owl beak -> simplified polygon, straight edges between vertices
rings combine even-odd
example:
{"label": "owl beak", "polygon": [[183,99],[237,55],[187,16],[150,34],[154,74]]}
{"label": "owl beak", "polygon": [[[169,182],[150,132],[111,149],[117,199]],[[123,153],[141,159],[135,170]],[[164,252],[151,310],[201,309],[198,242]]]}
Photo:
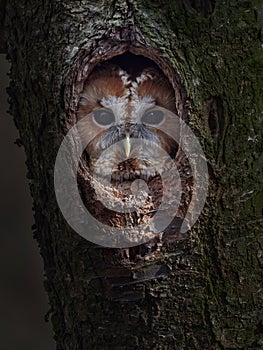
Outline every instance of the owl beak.
{"label": "owl beak", "polygon": [[125,153],[127,158],[129,157],[131,149],[130,137],[128,133],[126,133],[125,144]]}

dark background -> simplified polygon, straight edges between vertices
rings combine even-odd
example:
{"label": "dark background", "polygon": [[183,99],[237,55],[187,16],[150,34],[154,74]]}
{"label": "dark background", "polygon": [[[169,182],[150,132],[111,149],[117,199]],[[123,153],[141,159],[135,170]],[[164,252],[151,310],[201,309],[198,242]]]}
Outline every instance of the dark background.
{"label": "dark background", "polygon": [[0,119],[1,123],[0,152],[1,165],[0,180],[0,298],[0,331],[1,349],[6,350],[54,350],[55,346],[51,324],[44,321],[44,317],[49,308],[47,296],[43,286],[43,265],[37,244],[33,238],[31,228],[34,221],[32,213],[32,202],[26,177],[26,171],[24,150],[13,143],[19,136],[14,124],[12,116],[6,112],[8,108],[6,89],[9,83],[7,74],[9,69],[9,63],[5,60],[5,55],[0,54]]}

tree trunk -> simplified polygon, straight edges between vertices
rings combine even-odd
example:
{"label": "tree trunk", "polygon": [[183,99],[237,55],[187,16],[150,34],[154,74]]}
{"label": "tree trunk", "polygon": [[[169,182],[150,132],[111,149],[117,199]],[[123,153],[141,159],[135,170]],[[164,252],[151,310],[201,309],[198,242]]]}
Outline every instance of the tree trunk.
{"label": "tree trunk", "polygon": [[[7,0],[5,11],[5,28],[8,56],[12,64],[10,94],[11,113],[14,117],[27,157],[28,177],[33,198],[36,227],[34,234],[39,244],[46,275],[45,285],[51,305],[50,313],[58,349],[181,349],[259,349],[263,347],[262,299],[262,277],[260,273],[263,263],[262,228],[261,220],[262,189],[260,182],[262,175],[262,52],[260,33],[259,12],[252,1],[189,0],[169,1],[44,1]],[[184,240],[177,239],[137,259],[119,249],[100,247],[86,240],[72,230],[64,219],[57,204],[54,188],[54,166],[57,153],[64,136],[75,122],[76,104],[81,83],[96,63],[130,51],[154,60],[169,78],[177,92],[181,93],[182,115],[186,110],[188,123],[197,136],[207,159],[209,172],[209,194],[201,216]]]}

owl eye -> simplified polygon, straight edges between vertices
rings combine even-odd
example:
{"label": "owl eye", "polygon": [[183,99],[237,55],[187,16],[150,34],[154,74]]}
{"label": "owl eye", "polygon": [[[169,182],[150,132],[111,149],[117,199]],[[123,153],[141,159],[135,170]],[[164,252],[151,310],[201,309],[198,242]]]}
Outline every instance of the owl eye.
{"label": "owl eye", "polygon": [[141,120],[141,122],[145,124],[154,126],[159,125],[164,121],[164,113],[160,110],[151,110],[153,111],[146,112],[143,116]]}
{"label": "owl eye", "polygon": [[115,118],[114,114],[110,111],[101,109],[102,110],[98,109],[93,112],[93,119],[95,123],[99,126],[103,126],[104,127],[109,126],[114,123],[115,119]]}

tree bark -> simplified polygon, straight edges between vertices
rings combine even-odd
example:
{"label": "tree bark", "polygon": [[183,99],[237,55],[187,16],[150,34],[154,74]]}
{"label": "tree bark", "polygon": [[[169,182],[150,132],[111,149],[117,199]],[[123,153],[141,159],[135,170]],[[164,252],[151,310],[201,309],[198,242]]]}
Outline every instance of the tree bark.
{"label": "tree bark", "polygon": [[[258,9],[252,1],[139,1],[44,1],[7,0],[5,7],[5,32],[8,56],[11,62],[10,109],[18,129],[27,156],[28,178],[33,199],[36,225],[34,235],[38,241],[45,268],[45,286],[51,305],[50,313],[58,350],[115,349],[257,349],[263,348],[262,297],[262,280],[263,248],[262,243],[262,153],[262,42]],[[179,240],[137,261],[122,257],[119,250],[99,247],[81,237],[68,226],[60,211],[55,198],[53,172],[57,152],[64,136],[74,123],[75,105],[78,93],[77,85],[96,62],[127,51],[132,47],[146,57],[154,56],[162,68],[168,61],[172,71],[166,73],[181,83],[185,92],[189,124],[199,139],[208,162],[209,172],[209,194],[204,210],[186,240]]]}

